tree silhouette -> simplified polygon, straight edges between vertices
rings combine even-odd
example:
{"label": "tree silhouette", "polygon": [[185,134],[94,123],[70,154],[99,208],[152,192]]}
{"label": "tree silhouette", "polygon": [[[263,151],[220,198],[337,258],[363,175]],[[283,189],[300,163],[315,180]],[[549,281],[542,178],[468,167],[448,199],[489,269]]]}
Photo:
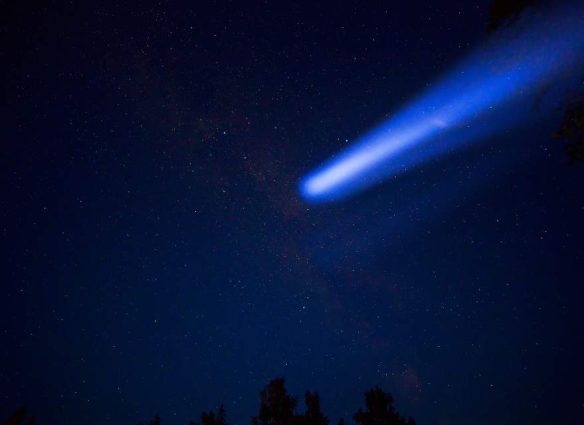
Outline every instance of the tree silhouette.
{"label": "tree silhouette", "polygon": [[360,407],[354,417],[355,422],[359,425],[415,425],[414,419],[410,418],[407,420],[399,415],[393,406],[393,398],[391,394],[384,392],[380,387],[375,387],[365,393],[366,409],[364,412]]}
{"label": "tree silhouette", "polygon": [[214,411],[204,412],[201,414],[200,419],[201,420],[200,424],[194,421],[190,421],[188,425],[227,425],[225,418],[225,409],[223,403],[218,408],[216,414]]}
{"label": "tree silhouette", "polygon": [[487,25],[487,31],[493,31],[510,24],[514,22],[526,8],[543,2],[544,0],[494,0],[491,4],[489,18]]}
{"label": "tree silhouette", "polygon": [[584,161],[584,96],[580,96],[567,104],[560,130],[553,134],[554,137],[565,142],[565,150],[569,160],[572,163]]}
{"label": "tree silhouette", "polygon": [[323,414],[321,410],[320,403],[320,398],[318,394],[319,393],[307,391],[305,394],[306,411],[303,418],[303,425],[329,425],[329,420]]}
{"label": "tree silhouette", "polygon": [[299,423],[295,413],[297,402],[295,398],[289,395],[285,387],[285,382],[284,378],[276,378],[271,381],[266,388],[260,392],[260,404],[258,416],[252,417],[252,425],[293,425]]}
{"label": "tree silhouette", "polygon": [[[267,386],[260,392],[260,403],[258,416],[252,417],[252,425],[329,425],[329,420],[321,411],[320,397],[317,392],[306,391],[304,399],[307,410],[302,414],[296,414],[297,399],[287,392],[284,378],[276,378],[269,382]],[[380,387],[375,387],[365,393],[366,408],[364,412],[361,407],[353,417],[357,425],[416,425],[413,419],[405,419],[399,415],[393,406],[393,399],[390,393],[385,393]],[[202,412],[200,416],[200,422],[189,421],[189,425],[227,425],[224,405],[222,404],[215,410]],[[34,417],[25,422],[26,410],[22,407],[17,409],[7,421],[0,423],[0,425],[35,425]],[[157,414],[147,425],[161,425],[161,418]],[[342,418],[338,421],[338,425],[348,425]]]}
{"label": "tree silhouette", "polygon": [[[553,134],[554,138],[562,140],[565,144],[565,151],[570,163],[574,163],[584,161],[584,97],[578,89],[576,92],[570,95],[563,105],[563,110],[564,116],[559,130]],[[487,26],[487,31],[492,32],[511,24],[516,20],[525,9],[533,6],[552,3],[550,0],[494,0],[491,4],[489,20]]]}

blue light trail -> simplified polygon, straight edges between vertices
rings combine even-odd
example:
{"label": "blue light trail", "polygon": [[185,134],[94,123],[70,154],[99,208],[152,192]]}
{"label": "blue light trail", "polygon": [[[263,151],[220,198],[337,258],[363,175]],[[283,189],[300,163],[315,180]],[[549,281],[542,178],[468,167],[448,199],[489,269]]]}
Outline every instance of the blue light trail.
{"label": "blue light trail", "polygon": [[579,6],[552,13],[510,29],[489,45],[467,59],[445,78],[392,117],[360,138],[357,142],[300,180],[299,190],[304,199],[311,202],[338,200],[374,184],[385,178],[396,175],[428,160],[456,150],[462,145],[494,133],[518,120],[518,117],[509,116],[510,110],[506,108],[533,95],[543,86],[566,80],[584,65],[584,7]]}

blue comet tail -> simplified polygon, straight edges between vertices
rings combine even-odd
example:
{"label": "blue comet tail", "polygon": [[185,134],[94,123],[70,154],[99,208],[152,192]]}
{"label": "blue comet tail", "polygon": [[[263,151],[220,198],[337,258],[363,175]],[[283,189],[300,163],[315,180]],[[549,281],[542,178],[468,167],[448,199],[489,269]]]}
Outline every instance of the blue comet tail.
{"label": "blue comet tail", "polygon": [[[299,190],[304,199],[313,202],[341,199],[390,176],[394,176],[427,160],[451,152],[461,145],[497,131],[505,120],[518,121],[518,116],[509,116],[509,107],[534,94],[544,85],[566,80],[584,64],[584,8],[580,6],[554,13],[538,19],[532,18],[529,24],[522,22],[466,60],[444,79],[392,117],[360,138],[356,143],[328,161],[301,180]],[[497,113],[504,116],[496,121],[490,119],[485,124],[485,119]]]}

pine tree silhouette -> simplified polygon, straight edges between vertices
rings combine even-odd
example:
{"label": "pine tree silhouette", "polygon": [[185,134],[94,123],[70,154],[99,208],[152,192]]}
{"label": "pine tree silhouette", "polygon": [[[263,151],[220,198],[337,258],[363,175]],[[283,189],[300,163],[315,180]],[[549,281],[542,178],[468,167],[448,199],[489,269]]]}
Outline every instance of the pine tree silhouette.
{"label": "pine tree silhouette", "polygon": [[285,387],[285,382],[284,378],[276,378],[271,381],[265,389],[260,392],[260,404],[258,416],[252,417],[252,425],[295,425],[299,422],[295,414],[297,400],[293,397],[289,395]]}
{"label": "pine tree silhouette", "polygon": [[305,413],[302,421],[304,425],[329,425],[329,420],[323,414],[321,410],[320,403],[320,398],[318,394],[319,393],[307,391],[305,395],[306,412]]}
{"label": "pine tree silhouette", "polygon": [[415,425],[415,421],[411,418],[407,420],[398,414],[393,405],[393,398],[390,393],[387,393],[377,386],[365,393],[366,409],[364,412],[360,407],[354,417],[355,422],[359,425]]}
{"label": "pine tree silhouette", "polygon": [[522,11],[528,7],[542,3],[547,0],[493,0],[490,7],[490,14],[487,26],[487,31],[493,31],[499,28],[514,22],[520,15]]}
{"label": "pine tree silhouette", "polygon": [[[200,419],[201,420],[200,425],[228,425],[225,419],[225,409],[222,403],[217,410],[217,412],[211,411],[202,413]],[[190,421],[188,425],[199,425],[196,421]]]}

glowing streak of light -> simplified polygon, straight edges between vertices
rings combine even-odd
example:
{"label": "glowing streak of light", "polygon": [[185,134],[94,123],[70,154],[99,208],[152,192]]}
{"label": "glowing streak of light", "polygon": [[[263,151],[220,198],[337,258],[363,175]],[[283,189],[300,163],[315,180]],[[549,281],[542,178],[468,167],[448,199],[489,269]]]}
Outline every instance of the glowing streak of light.
{"label": "glowing streak of light", "polygon": [[[450,137],[452,133],[470,126],[483,116],[534,93],[543,84],[550,83],[565,75],[567,71],[581,67],[584,62],[584,8],[564,10],[532,24],[511,37],[506,41],[502,40],[472,56],[433,88],[408,105],[397,114],[359,139],[356,143],[309,174],[300,183],[300,193],[306,200],[315,201],[339,199],[366,187],[387,176],[397,174],[406,168],[417,165],[430,156],[438,156],[455,148],[460,138]],[[443,134],[449,135],[449,140],[440,140],[441,145],[424,150],[424,144]],[[476,134],[463,137],[476,138]]]}

